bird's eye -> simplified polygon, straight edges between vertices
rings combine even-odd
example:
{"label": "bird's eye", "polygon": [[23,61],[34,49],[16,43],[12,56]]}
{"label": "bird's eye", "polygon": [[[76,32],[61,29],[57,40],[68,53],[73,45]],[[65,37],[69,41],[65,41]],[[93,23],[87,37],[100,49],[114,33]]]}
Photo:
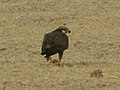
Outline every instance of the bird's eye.
{"label": "bird's eye", "polygon": [[71,33],[71,31],[68,31],[68,33]]}

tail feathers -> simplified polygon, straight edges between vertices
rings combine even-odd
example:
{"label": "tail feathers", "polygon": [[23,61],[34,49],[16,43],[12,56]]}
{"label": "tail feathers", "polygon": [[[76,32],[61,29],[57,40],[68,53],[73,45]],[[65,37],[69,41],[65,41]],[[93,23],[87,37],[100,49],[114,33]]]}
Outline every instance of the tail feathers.
{"label": "tail feathers", "polygon": [[45,55],[47,53],[43,52],[42,51],[41,55]]}
{"label": "tail feathers", "polygon": [[46,52],[42,52],[41,55],[47,55],[43,58],[45,58],[49,56],[53,55],[59,52],[61,50],[59,48],[55,48],[54,47],[46,49]]}

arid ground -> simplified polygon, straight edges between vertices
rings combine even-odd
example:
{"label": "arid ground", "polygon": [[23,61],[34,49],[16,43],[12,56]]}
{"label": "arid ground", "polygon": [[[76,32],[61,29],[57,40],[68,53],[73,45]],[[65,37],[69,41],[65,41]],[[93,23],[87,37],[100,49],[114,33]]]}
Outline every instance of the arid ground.
{"label": "arid ground", "polygon": [[[120,0],[0,0],[0,90],[120,90]],[[70,41],[69,45],[69,49],[64,52],[64,55],[60,66],[53,65],[49,65],[44,57],[40,55],[41,51],[41,46],[44,34],[49,32],[53,30],[57,27],[64,24],[70,29],[72,33],[68,34]],[[102,71],[103,77],[99,77],[95,76],[91,77],[91,73],[98,69]],[[52,58],[58,59],[57,54]]]}

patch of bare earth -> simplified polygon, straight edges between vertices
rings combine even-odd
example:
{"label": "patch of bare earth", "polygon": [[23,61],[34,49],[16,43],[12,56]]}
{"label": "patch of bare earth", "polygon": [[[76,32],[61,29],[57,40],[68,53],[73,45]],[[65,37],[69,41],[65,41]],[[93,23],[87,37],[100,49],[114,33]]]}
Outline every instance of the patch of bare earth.
{"label": "patch of bare earth", "polygon": [[[119,90],[120,86],[120,26],[120,0],[0,0],[0,90]],[[70,44],[69,49],[65,51],[62,61],[60,66],[54,65],[49,65],[47,62],[40,54],[41,45],[44,34],[63,24],[67,24],[65,25],[73,32],[68,35],[70,39]],[[52,59],[58,60],[58,56],[56,54]],[[99,74],[103,75],[103,77],[98,78]],[[90,76],[93,72],[93,77]],[[95,70],[101,70],[96,72]]]}

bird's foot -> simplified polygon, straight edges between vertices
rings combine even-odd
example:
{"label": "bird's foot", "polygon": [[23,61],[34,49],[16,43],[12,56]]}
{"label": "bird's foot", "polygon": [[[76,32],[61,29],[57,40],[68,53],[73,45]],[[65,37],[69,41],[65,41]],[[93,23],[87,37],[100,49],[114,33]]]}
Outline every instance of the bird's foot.
{"label": "bird's foot", "polygon": [[57,60],[55,59],[50,61],[51,64],[60,66],[60,62]]}

